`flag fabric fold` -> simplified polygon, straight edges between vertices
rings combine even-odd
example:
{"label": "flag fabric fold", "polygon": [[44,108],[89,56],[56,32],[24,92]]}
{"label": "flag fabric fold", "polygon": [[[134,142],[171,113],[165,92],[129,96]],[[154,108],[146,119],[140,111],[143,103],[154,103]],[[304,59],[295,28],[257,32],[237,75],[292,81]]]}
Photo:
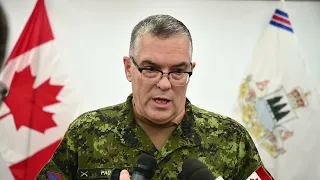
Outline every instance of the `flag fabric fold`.
{"label": "flag fabric fold", "polygon": [[60,63],[60,58],[55,48],[55,39],[51,27],[44,0],[38,0],[20,36],[6,62],[2,73],[0,79],[10,90],[4,100],[0,110],[0,174],[9,176],[5,179],[26,180],[33,180],[40,170],[52,155],[64,134],[70,122],[74,119],[78,112],[79,108],[79,104],[77,94],[68,73],[64,71]]}
{"label": "flag fabric fold", "polygon": [[309,179],[320,179],[320,165],[319,161],[320,143],[320,134],[318,130],[320,126],[320,108],[319,85],[314,80],[305,61],[300,53],[298,42],[283,0],[281,6],[274,11],[268,26],[263,35],[259,41],[239,89],[238,98],[236,102],[236,107],[233,111],[234,118],[246,127],[254,140],[267,170],[271,173],[274,179],[288,180]]}

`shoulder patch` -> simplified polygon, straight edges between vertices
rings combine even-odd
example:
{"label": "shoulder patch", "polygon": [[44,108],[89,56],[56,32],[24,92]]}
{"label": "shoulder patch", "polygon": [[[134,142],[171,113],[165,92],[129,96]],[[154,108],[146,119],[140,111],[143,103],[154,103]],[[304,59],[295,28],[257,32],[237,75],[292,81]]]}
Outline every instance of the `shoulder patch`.
{"label": "shoulder patch", "polygon": [[47,172],[48,180],[62,180],[62,175],[59,173],[47,171],[49,172]]}

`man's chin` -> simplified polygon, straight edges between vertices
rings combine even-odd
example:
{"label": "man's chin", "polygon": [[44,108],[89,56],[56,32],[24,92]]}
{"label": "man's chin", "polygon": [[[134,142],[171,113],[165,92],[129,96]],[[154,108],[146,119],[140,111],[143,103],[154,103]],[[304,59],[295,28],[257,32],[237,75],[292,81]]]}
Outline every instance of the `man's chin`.
{"label": "man's chin", "polygon": [[172,117],[171,119],[171,116],[167,115],[163,115],[163,113],[159,114],[157,116],[157,114],[150,116],[149,120],[156,124],[162,125],[160,124],[165,124],[171,121]]}
{"label": "man's chin", "polygon": [[170,122],[170,119],[168,122],[168,119],[151,119],[149,120],[155,124],[162,125]]}

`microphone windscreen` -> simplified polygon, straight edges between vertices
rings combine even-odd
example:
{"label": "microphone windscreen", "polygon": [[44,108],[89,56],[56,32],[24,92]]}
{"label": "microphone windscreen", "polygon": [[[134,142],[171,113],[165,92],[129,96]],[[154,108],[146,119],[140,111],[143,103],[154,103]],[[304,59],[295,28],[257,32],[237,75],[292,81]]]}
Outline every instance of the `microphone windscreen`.
{"label": "microphone windscreen", "polygon": [[156,169],[157,167],[157,163],[156,158],[151,155],[146,153],[142,153],[137,159],[135,164],[133,168],[133,171],[138,173],[146,177],[147,178],[151,179],[155,174]]}
{"label": "microphone windscreen", "polygon": [[214,180],[215,178],[212,173],[206,166],[205,164],[204,164],[196,158],[192,158],[194,157],[186,159],[183,163],[182,170],[182,176],[184,180],[197,180],[199,179]]}

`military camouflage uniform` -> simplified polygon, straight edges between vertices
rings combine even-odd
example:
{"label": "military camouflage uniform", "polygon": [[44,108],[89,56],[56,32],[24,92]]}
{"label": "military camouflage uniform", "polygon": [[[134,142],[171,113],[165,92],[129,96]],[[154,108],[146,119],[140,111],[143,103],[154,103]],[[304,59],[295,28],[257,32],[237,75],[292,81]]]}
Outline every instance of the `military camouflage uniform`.
{"label": "military camouflage uniform", "polygon": [[125,103],[100,109],[85,113],[72,122],[61,143],[54,154],[52,158],[45,166],[39,174],[37,180],[48,179],[47,172],[53,172],[60,173],[64,179],[87,179],[91,178],[102,179],[108,179],[112,170],[116,168],[130,170],[134,164],[137,157],[144,151],[153,154],[157,158],[158,166],[154,179],[179,179],[183,160],[189,157],[196,157],[208,166],[216,177],[221,176],[225,179],[244,180],[262,164],[258,153],[252,140],[243,126],[231,119],[199,108],[191,104],[187,98],[186,107],[186,114],[182,122],[177,127],[164,146],[161,151],[157,150],[143,130],[136,123],[133,117],[133,113],[131,101],[133,96],[131,94]]}

